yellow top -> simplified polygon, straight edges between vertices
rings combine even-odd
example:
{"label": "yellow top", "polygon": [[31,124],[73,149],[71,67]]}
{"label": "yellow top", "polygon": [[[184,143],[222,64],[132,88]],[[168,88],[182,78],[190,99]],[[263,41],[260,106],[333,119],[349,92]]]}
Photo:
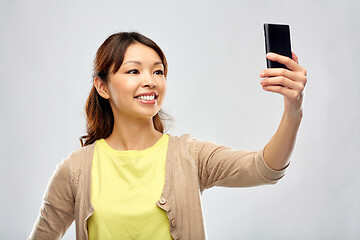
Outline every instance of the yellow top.
{"label": "yellow top", "polygon": [[163,189],[165,178],[165,164],[169,138],[168,134],[164,134],[157,143],[148,149],[137,151],[139,150],[117,151],[109,146],[104,139],[96,140],[93,160],[91,182],[91,202],[95,210],[93,215],[89,218],[88,223],[89,240],[100,239],[134,239],[139,240],[144,239],[149,240],[154,239],[172,239],[170,232],[169,221],[165,211],[160,208],[155,204],[159,199]]}

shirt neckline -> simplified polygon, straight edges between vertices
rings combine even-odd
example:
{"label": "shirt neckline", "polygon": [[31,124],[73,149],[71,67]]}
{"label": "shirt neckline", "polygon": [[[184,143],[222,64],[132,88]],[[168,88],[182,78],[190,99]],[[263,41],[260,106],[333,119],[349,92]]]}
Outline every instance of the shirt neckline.
{"label": "shirt neckline", "polygon": [[163,134],[161,137],[155,144],[148,148],[141,150],[117,150],[113,148],[106,142],[104,138],[102,138],[96,141],[96,145],[97,143],[100,147],[105,149],[112,154],[118,155],[121,156],[132,156],[136,155],[136,156],[148,154],[148,153],[153,151],[163,144],[167,139],[168,135],[169,134]]}

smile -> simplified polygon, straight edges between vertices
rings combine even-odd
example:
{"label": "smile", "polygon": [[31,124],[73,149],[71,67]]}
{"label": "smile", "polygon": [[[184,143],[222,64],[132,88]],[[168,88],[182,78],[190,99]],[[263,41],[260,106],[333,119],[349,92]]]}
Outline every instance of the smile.
{"label": "smile", "polygon": [[143,104],[156,105],[157,103],[157,95],[153,94],[155,95],[141,95],[134,98],[139,102]]}
{"label": "smile", "polygon": [[141,95],[143,96],[139,96],[135,98],[148,101],[151,101],[155,99],[157,97],[154,95],[150,95],[152,96],[146,95],[148,96]]}
{"label": "smile", "polygon": [[155,104],[157,103],[158,93],[155,91],[151,91],[153,92],[144,92],[134,97],[138,101],[141,103],[146,104]]}

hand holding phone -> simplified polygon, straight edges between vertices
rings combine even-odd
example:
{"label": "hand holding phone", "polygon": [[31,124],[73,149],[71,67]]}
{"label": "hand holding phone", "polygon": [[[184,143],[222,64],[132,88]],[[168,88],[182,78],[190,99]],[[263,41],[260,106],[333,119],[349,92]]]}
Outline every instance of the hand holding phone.
{"label": "hand holding phone", "polygon": [[[291,47],[290,33],[290,29],[289,25],[273,24],[265,23],[264,26],[265,43],[266,53],[271,52],[272,52],[285,56],[289,57],[291,60],[292,56]],[[286,66],[278,62],[272,61],[268,59],[267,60],[267,68],[283,68],[288,69]]]}
{"label": "hand holding phone", "polygon": [[[302,113],[302,101],[303,91],[307,81],[307,73],[306,69],[299,65],[297,56],[292,53],[290,43],[290,30],[288,25],[270,24],[264,24],[266,53],[271,52],[276,54],[267,55],[267,69],[264,69],[260,74],[261,79],[260,83],[265,91],[277,93],[284,96],[285,112],[290,113],[293,115],[297,115]],[[285,71],[282,69],[288,69]]]}

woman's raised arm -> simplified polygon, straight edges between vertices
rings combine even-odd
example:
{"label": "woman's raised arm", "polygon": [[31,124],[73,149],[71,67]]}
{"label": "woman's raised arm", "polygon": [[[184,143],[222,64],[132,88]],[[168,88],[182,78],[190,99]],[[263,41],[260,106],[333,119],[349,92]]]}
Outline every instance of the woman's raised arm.
{"label": "woman's raised arm", "polygon": [[272,169],[277,170],[284,169],[288,164],[288,160],[294,146],[298,129],[302,118],[302,111],[303,91],[307,81],[306,75],[307,73],[306,69],[302,67],[298,64],[298,57],[292,52],[292,59],[273,53],[268,53],[267,58],[271,60],[279,62],[285,65],[289,70],[281,68],[269,68],[264,70],[260,73],[260,77],[265,78],[260,82],[263,89],[270,92],[278,93],[284,96],[284,111],[282,119],[276,132],[264,149],[264,160]]}

